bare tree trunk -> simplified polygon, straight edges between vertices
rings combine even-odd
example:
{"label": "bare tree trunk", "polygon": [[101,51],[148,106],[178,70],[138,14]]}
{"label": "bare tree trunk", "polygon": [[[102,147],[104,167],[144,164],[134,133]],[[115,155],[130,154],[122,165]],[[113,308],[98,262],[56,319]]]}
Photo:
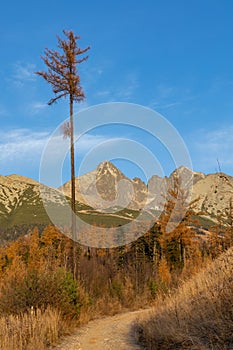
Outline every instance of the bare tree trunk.
{"label": "bare tree trunk", "polygon": [[76,276],[77,271],[76,250],[76,221],[75,200],[75,164],[74,143],[74,132],[73,111],[73,99],[71,95],[70,98],[70,145],[71,151],[70,149],[71,157],[71,199],[72,219],[71,217],[72,222],[71,229],[72,233],[73,247],[73,274],[75,278]]}

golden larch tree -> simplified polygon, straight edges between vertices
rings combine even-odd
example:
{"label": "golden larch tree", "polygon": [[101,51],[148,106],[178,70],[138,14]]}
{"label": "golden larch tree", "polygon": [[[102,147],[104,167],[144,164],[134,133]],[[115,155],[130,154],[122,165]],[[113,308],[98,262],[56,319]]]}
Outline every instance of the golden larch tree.
{"label": "golden larch tree", "polygon": [[65,133],[70,139],[70,150],[71,172],[71,197],[72,219],[72,237],[74,241],[76,238],[76,229],[75,206],[75,174],[74,139],[73,102],[81,102],[86,98],[82,87],[80,83],[80,76],[78,70],[78,65],[88,59],[88,55],[84,55],[90,48],[89,46],[83,49],[80,48],[78,44],[80,37],[75,35],[73,31],[62,30],[65,37],[65,39],[57,37],[59,50],[60,48],[61,53],[56,50],[45,49],[42,59],[48,68],[48,71],[39,71],[35,73],[44,78],[52,87],[55,96],[49,100],[48,104],[51,105],[59,99],[69,97],[69,119],[68,130],[66,123]]}

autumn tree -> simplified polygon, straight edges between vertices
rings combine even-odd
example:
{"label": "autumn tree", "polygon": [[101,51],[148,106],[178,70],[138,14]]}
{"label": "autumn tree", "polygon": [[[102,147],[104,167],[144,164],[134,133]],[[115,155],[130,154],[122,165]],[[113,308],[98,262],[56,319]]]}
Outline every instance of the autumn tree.
{"label": "autumn tree", "polygon": [[224,213],[224,217],[226,221],[225,226],[226,224],[225,232],[225,236],[224,236],[226,244],[226,248],[229,248],[233,243],[233,199],[231,198],[230,197],[229,204],[228,208],[226,208]]}
{"label": "autumn tree", "polygon": [[187,195],[185,189],[180,188],[178,181],[174,183],[174,188],[169,190],[166,204],[163,212],[159,220],[160,229],[162,234],[159,240],[162,248],[163,258],[166,257],[172,267],[177,266],[183,268],[186,262],[187,257],[191,254],[192,247],[194,247],[194,241],[195,233],[192,227],[192,223],[193,207],[195,206],[196,200],[195,200],[190,203],[187,202]]}
{"label": "autumn tree", "polygon": [[74,241],[76,237],[75,199],[75,170],[74,147],[74,133],[73,110],[74,102],[81,102],[86,98],[82,87],[80,83],[80,76],[77,68],[79,64],[87,60],[88,56],[83,56],[90,48],[89,46],[84,49],[81,49],[78,44],[80,37],[75,35],[73,31],[69,31],[63,30],[63,34],[65,35],[65,39],[58,38],[58,47],[62,53],[60,53],[56,50],[53,51],[47,48],[45,50],[42,59],[48,68],[48,72],[42,71],[35,72],[51,85],[55,96],[49,100],[48,104],[51,105],[59,100],[59,99],[69,97],[69,113],[70,117],[68,127],[66,123],[65,132],[66,136],[69,136],[70,140],[70,150],[71,172],[71,197],[72,219],[72,237]]}

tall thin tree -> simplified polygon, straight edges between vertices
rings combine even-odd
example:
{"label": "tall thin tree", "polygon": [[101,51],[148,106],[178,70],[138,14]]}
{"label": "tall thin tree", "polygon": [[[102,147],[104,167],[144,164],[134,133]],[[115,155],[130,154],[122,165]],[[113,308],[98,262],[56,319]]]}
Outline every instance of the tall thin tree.
{"label": "tall thin tree", "polygon": [[80,77],[77,66],[88,59],[87,55],[81,56],[84,54],[90,49],[90,45],[84,49],[81,49],[78,44],[80,37],[75,35],[73,31],[62,30],[65,36],[65,40],[58,37],[58,48],[60,49],[61,53],[55,50],[53,51],[47,48],[45,50],[42,59],[48,68],[48,72],[40,71],[35,73],[44,78],[52,87],[55,96],[49,100],[48,104],[51,105],[61,98],[69,96],[69,108],[70,118],[68,127],[69,131],[67,131],[67,124],[65,129],[66,134],[70,139],[70,150],[71,172],[71,197],[72,219],[72,237],[74,241],[76,237],[76,227],[75,204],[75,167],[74,144],[74,132],[73,109],[74,102],[80,102],[85,99],[85,95],[81,85],[80,84]]}

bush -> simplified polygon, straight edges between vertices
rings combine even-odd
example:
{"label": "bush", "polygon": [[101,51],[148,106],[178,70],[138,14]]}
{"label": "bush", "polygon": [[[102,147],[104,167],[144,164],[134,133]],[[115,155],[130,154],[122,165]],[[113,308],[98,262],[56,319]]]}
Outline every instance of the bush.
{"label": "bush", "polygon": [[63,268],[59,268],[53,271],[21,268],[20,273],[11,271],[4,279],[4,284],[2,284],[0,291],[0,312],[3,314],[18,314],[22,312],[26,312],[32,305],[34,309],[39,308],[45,309],[49,305],[61,311],[61,315],[66,315],[72,317],[77,317],[80,311],[79,289],[78,284],[73,278],[72,274]]}

